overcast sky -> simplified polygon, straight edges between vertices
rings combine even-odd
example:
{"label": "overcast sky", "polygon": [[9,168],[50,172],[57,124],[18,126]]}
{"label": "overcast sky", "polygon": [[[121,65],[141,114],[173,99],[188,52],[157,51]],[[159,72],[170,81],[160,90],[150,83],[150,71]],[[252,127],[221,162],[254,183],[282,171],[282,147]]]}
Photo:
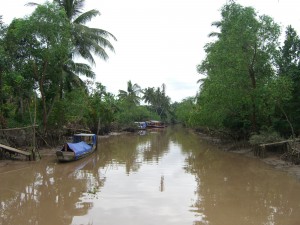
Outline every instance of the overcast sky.
{"label": "overcast sky", "polygon": [[[142,88],[153,87],[160,87],[164,83],[166,87],[166,94],[171,98],[172,102],[196,95],[199,86],[196,81],[203,77],[196,72],[196,67],[205,57],[203,46],[209,42],[208,34],[216,29],[210,23],[220,20],[220,8],[225,4],[226,0],[103,0],[86,0],[86,6],[84,11],[95,9],[99,10],[101,14],[88,24],[89,26],[104,29],[112,33],[119,41],[112,41],[116,53],[108,52],[110,57],[108,61],[97,59],[96,64],[93,68],[96,74],[96,81],[100,82],[107,87],[107,91],[117,94],[119,89],[126,90],[128,81],[139,84]],[[236,2],[244,6],[251,6],[255,8],[259,15],[265,14],[271,16],[276,22],[282,26],[282,34],[290,23],[300,35],[300,1],[294,0],[237,0]],[[44,0],[0,0],[0,14],[7,25],[12,19],[22,17],[32,12],[33,8],[23,5],[29,2],[44,3]]]}

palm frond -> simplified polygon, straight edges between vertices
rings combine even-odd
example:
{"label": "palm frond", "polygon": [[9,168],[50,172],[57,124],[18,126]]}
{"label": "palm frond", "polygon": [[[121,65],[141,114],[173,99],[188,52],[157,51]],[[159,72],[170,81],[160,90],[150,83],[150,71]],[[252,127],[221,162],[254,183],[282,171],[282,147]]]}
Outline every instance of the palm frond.
{"label": "palm frond", "polygon": [[65,70],[70,71],[78,75],[83,75],[90,78],[94,78],[95,77],[95,73],[93,72],[91,68],[88,64],[80,63],[75,63],[75,62],[71,60],[67,65],[66,63]]}
{"label": "palm frond", "polygon": [[40,5],[40,4],[33,2],[29,2],[24,5],[26,6],[36,6]]}
{"label": "palm frond", "polygon": [[108,55],[105,50],[106,48],[110,49],[110,51],[114,52],[114,48],[110,41],[99,35],[99,33],[104,33],[109,36],[109,33],[102,30],[96,29],[92,29],[83,25],[75,24],[74,27],[74,37],[77,54],[81,55],[83,58],[94,64],[95,62],[91,53],[93,53],[98,56],[104,60],[106,60],[109,58]]}
{"label": "palm frond", "polygon": [[76,73],[86,76],[86,77],[94,79],[96,75],[92,70],[92,69],[88,64],[80,63],[76,63],[75,68]]}
{"label": "palm frond", "polygon": [[[95,65],[95,61],[93,56],[90,50],[92,50],[88,47],[84,46],[80,46],[74,53],[76,55],[80,56],[91,63],[93,65]],[[106,60],[107,60],[108,56],[106,54],[103,59]]]}
{"label": "palm frond", "polygon": [[98,34],[93,32],[94,31],[90,32],[90,31],[85,35],[87,36],[96,43],[100,46],[104,48],[108,48],[110,51],[114,52],[114,48],[112,44],[109,40],[102,36]]}
{"label": "palm frond", "polygon": [[66,11],[67,17],[71,20],[77,17],[77,15],[81,14],[82,10],[84,6],[85,0],[52,0],[57,3]]}
{"label": "palm frond", "polygon": [[215,21],[211,23],[211,26],[214,26],[218,28],[222,26],[222,22],[220,21]]}
{"label": "palm frond", "polygon": [[88,11],[84,13],[83,13],[80,15],[75,19],[74,19],[73,23],[80,24],[84,24],[90,21],[91,21],[91,19],[97,16],[100,16],[101,15],[99,11],[94,9],[89,11]]}
{"label": "palm frond", "polygon": [[217,32],[213,32],[209,33],[208,37],[220,37],[221,33]]}
{"label": "palm frond", "polygon": [[68,81],[64,83],[66,88],[65,88],[66,90],[70,91],[76,88],[86,88],[86,86],[83,80],[76,74],[70,71],[68,71],[66,79]]}
{"label": "palm frond", "polygon": [[117,39],[114,35],[107,31],[101,29],[95,28],[89,28],[91,33],[93,33],[95,35],[105,37],[111,38],[116,41],[117,41]]}
{"label": "palm frond", "polygon": [[86,12],[82,12],[85,0],[52,0],[61,6],[65,11],[72,27],[72,34],[74,45],[74,50],[73,55],[77,55],[87,60],[94,65],[95,61],[93,55],[97,56],[106,61],[109,57],[105,50],[108,49],[114,53],[114,48],[112,44],[108,39],[112,39],[116,41],[116,37],[110,33],[104,30],[95,28],[90,28],[84,24],[89,21],[96,16],[100,15],[100,13],[97,9],[90,10]]}

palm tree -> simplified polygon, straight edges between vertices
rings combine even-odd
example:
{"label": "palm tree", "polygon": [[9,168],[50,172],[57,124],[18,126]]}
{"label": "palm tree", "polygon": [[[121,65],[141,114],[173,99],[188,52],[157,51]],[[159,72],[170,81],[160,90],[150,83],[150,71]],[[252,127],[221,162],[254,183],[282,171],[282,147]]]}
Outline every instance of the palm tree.
{"label": "palm tree", "polygon": [[[69,59],[65,62],[62,62],[61,69],[60,99],[61,97],[62,99],[64,90],[69,91],[77,87],[83,87],[85,86],[84,82],[80,79],[78,75],[83,75],[89,78],[94,78],[95,74],[89,65],[81,63],[75,63],[73,60],[74,56],[80,55],[83,58],[94,64],[95,62],[92,54],[94,54],[105,60],[109,57],[108,56],[105,50],[107,46],[110,50],[114,51],[113,47],[109,41],[105,38],[112,37],[115,41],[116,39],[114,36],[108,32],[104,30],[95,28],[90,28],[84,25],[85,23],[89,21],[94,17],[101,14],[96,10],[92,10],[82,13],[81,12],[84,5],[85,0],[52,0],[64,9],[69,20],[71,25],[72,31],[72,36],[74,47]],[[26,4],[30,6],[35,6],[40,5],[33,2]]]}
{"label": "palm tree", "polygon": [[160,90],[159,86],[155,92],[155,104],[156,112],[161,118],[164,117],[166,118],[166,112],[169,110],[170,106],[170,99],[167,95],[166,97],[166,85],[164,84],[163,83]]}
{"label": "palm tree", "polygon": [[74,55],[79,55],[93,64],[95,63],[94,58],[92,54],[94,54],[105,60],[108,60],[108,55],[105,50],[107,48],[114,52],[114,48],[108,39],[109,38],[116,40],[115,36],[108,32],[104,30],[96,28],[91,28],[84,25],[89,21],[96,16],[100,15],[99,11],[94,9],[81,13],[84,6],[85,0],[52,0],[58,3],[62,7],[63,7],[71,24],[72,24],[72,29],[75,48],[74,51]]}
{"label": "palm tree", "polygon": [[[82,10],[84,6],[85,0],[52,0],[61,6],[65,11],[68,18],[72,26],[72,33],[74,44],[74,48],[73,57],[79,55],[93,64],[95,64],[95,61],[93,55],[94,54],[105,60],[108,60],[108,55],[105,50],[107,48],[114,52],[114,48],[108,39],[111,38],[116,41],[117,40],[114,35],[109,32],[102,29],[95,28],[91,28],[84,25],[89,21],[96,16],[100,15],[100,11],[93,9],[83,13],[82,14]],[[31,6],[35,6],[39,4],[32,2],[25,4]]]}
{"label": "palm tree", "polygon": [[166,97],[166,85],[164,84],[162,84],[161,88],[159,87],[155,89],[154,88],[154,87],[144,89],[143,92],[143,99],[145,102],[150,104],[152,109],[160,116],[164,115],[165,116],[166,111],[168,111],[170,107],[170,99],[167,95]]}
{"label": "palm tree", "polygon": [[85,88],[86,86],[84,82],[78,75],[83,75],[89,78],[94,78],[96,74],[92,71],[90,66],[86,64],[82,63],[76,63],[71,59],[70,59],[65,62],[62,62],[61,67],[61,73],[60,94],[60,100],[61,98],[62,100],[64,91],[69,92],[75,89],[76,88]]}
{"label": "palm tree", "polygon": [[141,98],[139,96],[140,92],[141,94],[141,89],[139,85],[135,83],[136,84],[132,84],[131,80],[130,82],[129,80],[127,83],[127,91],[121,90],[119,90],[119,92],[118,97],[122,100],[124,100],[130,103],[137,105],[139,104]]}
{"label": "palm tree", "polygon": [[142,91],[143,95],[142,99],[146,102],[144,103],[152,104],[154,101],[154,96],[155,92],[154,87],[149,87],[147,88]]}

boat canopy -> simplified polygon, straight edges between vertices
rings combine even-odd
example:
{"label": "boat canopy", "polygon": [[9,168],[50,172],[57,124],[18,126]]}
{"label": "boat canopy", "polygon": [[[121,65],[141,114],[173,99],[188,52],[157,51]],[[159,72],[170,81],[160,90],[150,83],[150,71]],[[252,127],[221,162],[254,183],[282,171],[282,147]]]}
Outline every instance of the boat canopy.
{"label": "boat canopy", "polygon": [[143,129],[145,129],[147,125],[147,123],[145,122],[135,122],[136,125],[137,123],[138,128]]}
{"label": "boat canopy", "polygon": [[93,146],[88,145],[86,142],[82,141],[81,142],[75,143],[67,143],[67,144],[71,150],[75,153],[75,157],[77,157],[81,155],[90,151],[92,147]]}

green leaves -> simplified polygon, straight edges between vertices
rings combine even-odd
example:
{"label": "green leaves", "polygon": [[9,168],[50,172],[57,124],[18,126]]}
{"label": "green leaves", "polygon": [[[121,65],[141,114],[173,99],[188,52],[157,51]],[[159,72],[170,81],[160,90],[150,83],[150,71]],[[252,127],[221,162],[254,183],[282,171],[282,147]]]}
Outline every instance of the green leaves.
{"label": "green leaves", "polygon": [[42,99],[43,117],[43,122],[44,128],[46,128],[48,115],[51,111],[52,106],[55,99],[58,94],[61,80],[61,62],[66,62],[68,59],[72,49],[71,34],[71,27],[67,19],[65,12],[56,4],[47,3],[44,5],[38,5],[32,15],[23,19],[15,19],[8,28],[7,39],[7,48],[12,58],[16,59],[12,62],[16,65],[14,67],[18,69],[23,73],[26,71],[27,79],[31,79],[35,81],[33,88],[36,88],[40,94]]}
{"label": "green leaves", "polygon": [[130,82],[129,80],[127,83],[127,91],[121,90],[119,90],[119,92],[118,96],[120,99],[121,100],[130,105],[138,105],[140,101],[140,97],[139,95],[141,91],[141,89],[139,85],[135,83],[136,84],[132,84],[131,80]]}
{"label": "green leaves", "polygon": [[[270,17],[264,16],[257,17],[255,10],[250,7],[243,7],[235,2],[231,2],[223,7],[221,12],[222,20],[214,23],[220,30],[216,41],[206,45],[206,59],[198,67],[198,71],[207,75],[202,84],[198,102],[200,106],[200,117],[203,125],[207,125],[221,128],[223,127],[233,130],[240,129],[241,133],[248,129],[247,133],[258,130],[262,121],[266,121],[264,110],[265,103],[262,99],[269,103],[276,94],[266,94],[266,87],[269,87],[273,81],[280,86],[280,84],[277,80],[273,67],[274,63],[274,56],[278,48],[279,27]],[[274,90],[271,86],[268,91]],[[249,130],[249,124],[251,124],[251,130]]]}
{"label": "green leaves", "polygon": [[109,39],[116,40],[115,36],[109,32],[101,29],[95,28],[91,28],[84,25],[88,22],[101,13],[97,10],[93,9],[82,13],[83,8],[85,0],[54,0],[55,3],[56,1],[59,5],[65,12],[72,28],[72,35],[74,47],[73,52],[73,56],[78,55],[87,60],[91,63],[95,65],[93,54],[99,57],[104,60],[108,60],[108,55],[106,51],[107,48],[112,51],[114,51],[114,48]]}
{"label": "green leaves", "polygon": [[[55,108],[66,98],[68,93],[78,88],[83,91],[87,91],[87,84],[78,76],[82,75],[92,79],[96,77],[92,69],[88,64],[76,63],[72,59],[77,53],[94,64],[94,54],[104,59],[109,58],[105,49],[114,50],[114,49],[108,38],[117,39],[110,33],[102,29],[86,27],[84,24],[100,14],[98,10],[91,10],[86,12],[82,12],[85,0],[55,0],[51,3],[47,2],[44,4],[29,3],[29,5],[36,7],[33,13],[29,16],[19,19],[14,19],[7,29],[0,20],[0,93],[1,107],[5,104],[10,95],[2,90],[7,90],[13,97],[17,103],[13,102],[16,107],[25,105],[23,101],[31,102],[30,99],[34,92],[38,93],[40,104],[38,104],[38,114],[43,122],[45,131],[48,124],[48,118],[53,119],[56,115],[51,115]],[[14,111],[20,111],[24,110],[15,109]]]}

